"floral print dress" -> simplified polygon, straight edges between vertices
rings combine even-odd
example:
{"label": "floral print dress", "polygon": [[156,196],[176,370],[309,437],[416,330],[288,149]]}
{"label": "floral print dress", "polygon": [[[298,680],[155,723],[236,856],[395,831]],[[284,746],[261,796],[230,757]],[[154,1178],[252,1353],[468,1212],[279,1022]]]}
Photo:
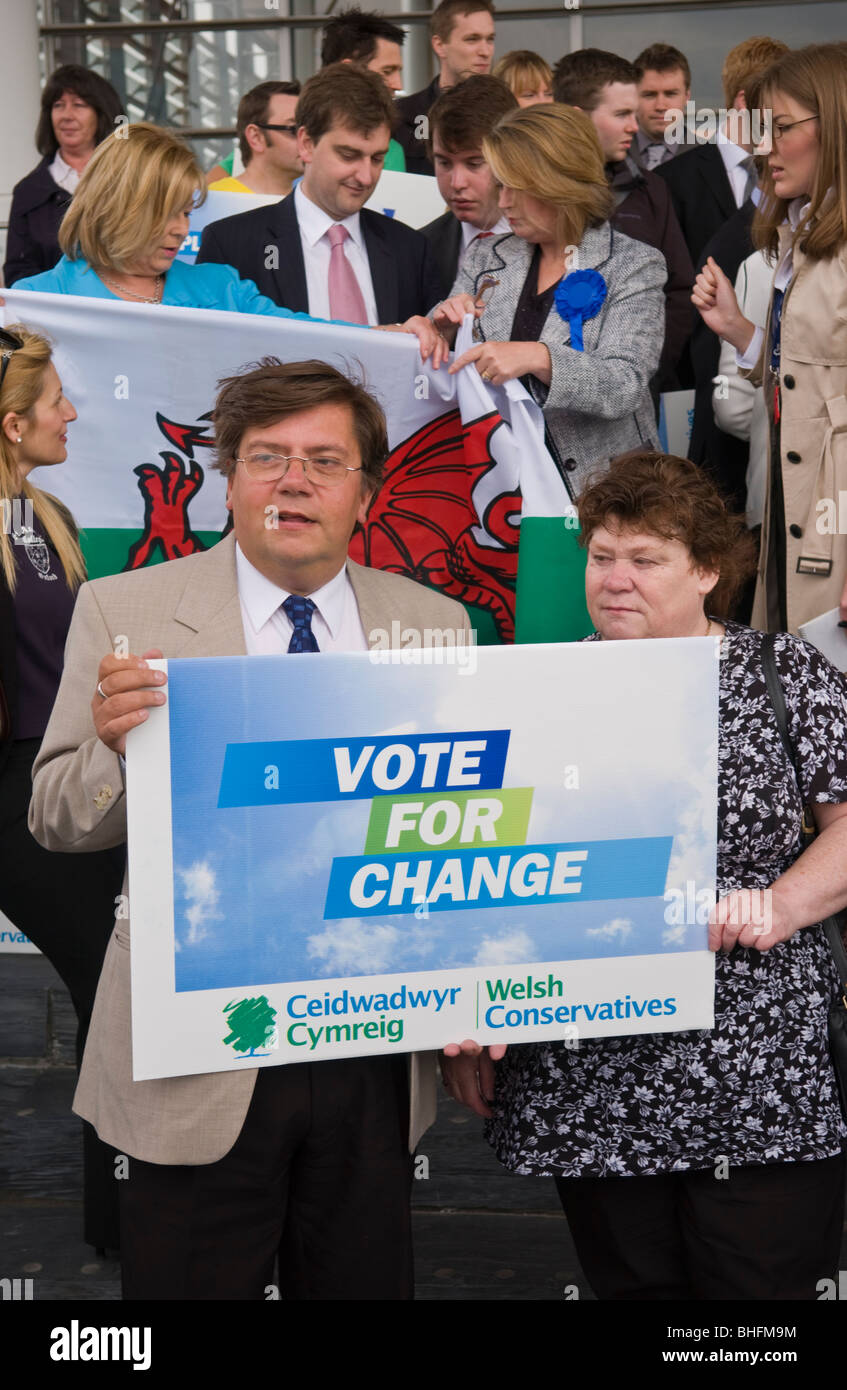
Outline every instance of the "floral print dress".
{"label": "floral print dress", "polygon": [[[840,1152],[847,1130],[841,1115],[827,1041],[827,1013],[839,983],[824,929],[813,924],[764,953],[741,946],[716,956],[715,1029],[581,1040],[577,1049],[552,1042],[511,1047],[497,1069],[495,1116],[487,1124],[487,1135],[503,1165],[520,1174],[561,1177],[645,1175],[710,1167],[725,1159],[731,1166],[824,1159]],[[739,887],[768,887],[799,856],[802,804],[847,802],[847,683],[813,646],[780,633],[774,650],[802,781],[802,797],[783,746],[761,667],[761,633],[727,621],[720,671],[717,880],[720,895]]]}

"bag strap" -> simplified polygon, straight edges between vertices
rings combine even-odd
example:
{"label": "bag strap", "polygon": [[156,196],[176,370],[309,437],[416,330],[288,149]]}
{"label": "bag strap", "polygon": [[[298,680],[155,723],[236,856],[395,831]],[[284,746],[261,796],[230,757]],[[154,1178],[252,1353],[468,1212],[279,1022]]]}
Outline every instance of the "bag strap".
{"label": "bag strap", "polygon": [[[772,704],[781,739],[795,774],[798,786],[802,791],[795,749],[790,736],[783,688],[776,665],[775,654],[776,633],[763,634],[761,648],[761,662],[766,685]],[[838,971],[843,990],[847,991],[847,954],[844,949],[839,924],[835,917],[831,916],[824,920],[823,924]],[[804,826],[803,830],[804,848],[814,833],[810,834],[806,824],[808,810],[804,805]]]}

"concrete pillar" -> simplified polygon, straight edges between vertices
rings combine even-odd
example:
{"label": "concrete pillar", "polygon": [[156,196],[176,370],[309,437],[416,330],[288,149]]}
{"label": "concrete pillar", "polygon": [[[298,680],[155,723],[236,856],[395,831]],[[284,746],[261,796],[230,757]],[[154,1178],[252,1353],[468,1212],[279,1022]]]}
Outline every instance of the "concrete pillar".
{"label": "concrete pillar", "polygon": [[14,185],[34,167],[40,157],[35,149],[34,138],[40,106],[41,80],[39,65],[39,36],[36,6],[31,0],[16,0],[16,3],[3,5],[2,38],[0,45],[0,88],[4,118],[0,123],[0,237],[5,248],[5,232]]}
{"label": "concrete pillar", "polygon": [[[437,71],[437,61],[432,51],[428,24],[419,23],[409,26],[404,47],[404,90],[407,94],[416,92],[427,86]],[[399,10],[412,12],[434,8],[437,0],[400,0]]]}
{"label": "concrete pillar", "polygon": [[[294,75],[303,83],[318,70],[320,65],[318,53],[319,43],[319,30],[310,27],[293,30],[291,48]],[[290,0],[290,15],[310,16],[316,13],[314,0]]]}

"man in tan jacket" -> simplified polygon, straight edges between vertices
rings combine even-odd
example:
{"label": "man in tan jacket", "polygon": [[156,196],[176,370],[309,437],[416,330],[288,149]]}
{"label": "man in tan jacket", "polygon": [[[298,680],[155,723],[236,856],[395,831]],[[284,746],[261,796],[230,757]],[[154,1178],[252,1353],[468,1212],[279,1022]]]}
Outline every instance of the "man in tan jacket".
{"label": "man in tan jacket", "polygon": [[[234,531],[211,550],[148,569],[107,577],[81,587],[68,640],[63,678],[35,769],[30,824],[35,837],[50,850],[85,852],[121,844],[127,836],[122,762],[127,734],[166,698],[164,673],[151,671],[144,658],[366,649],[387,632],[402,632],[404,644],[467,640],[468,618],[461,606],[400,576],[364,569],[346,560],[350,536],[379,486],[387,445],[384,416],[368,392],[322,362],[279,364],[270,360],[223,384],[214,413],[219,467],[225,474]],[[109,942],[74,1108],[129,1159],[129,1177],[120,1183],[124,1298],[138,1299],[265,1299],[277,1254],[283,1299],[394,1299],[412,1296],[409,1151],[435,1115],[435,1065],[432,1055],[363,1057],[144,1081],[132,1080],[129,923],[120,919]]]}

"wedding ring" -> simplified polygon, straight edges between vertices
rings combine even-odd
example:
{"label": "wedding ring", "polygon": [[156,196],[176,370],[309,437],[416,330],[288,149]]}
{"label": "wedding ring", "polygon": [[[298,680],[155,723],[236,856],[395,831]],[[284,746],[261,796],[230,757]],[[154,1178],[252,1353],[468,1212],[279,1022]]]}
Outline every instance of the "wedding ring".
{"label": "wedding ring", "polygon": [[96,693],[104,700],[108,698],[108,697],[102,688],[102,683],[98,681]]}
{"label": "wedding ring", "polygon": [[490,373],[486,370],[481,373],[482,379],[486,381],[490,380]]}

